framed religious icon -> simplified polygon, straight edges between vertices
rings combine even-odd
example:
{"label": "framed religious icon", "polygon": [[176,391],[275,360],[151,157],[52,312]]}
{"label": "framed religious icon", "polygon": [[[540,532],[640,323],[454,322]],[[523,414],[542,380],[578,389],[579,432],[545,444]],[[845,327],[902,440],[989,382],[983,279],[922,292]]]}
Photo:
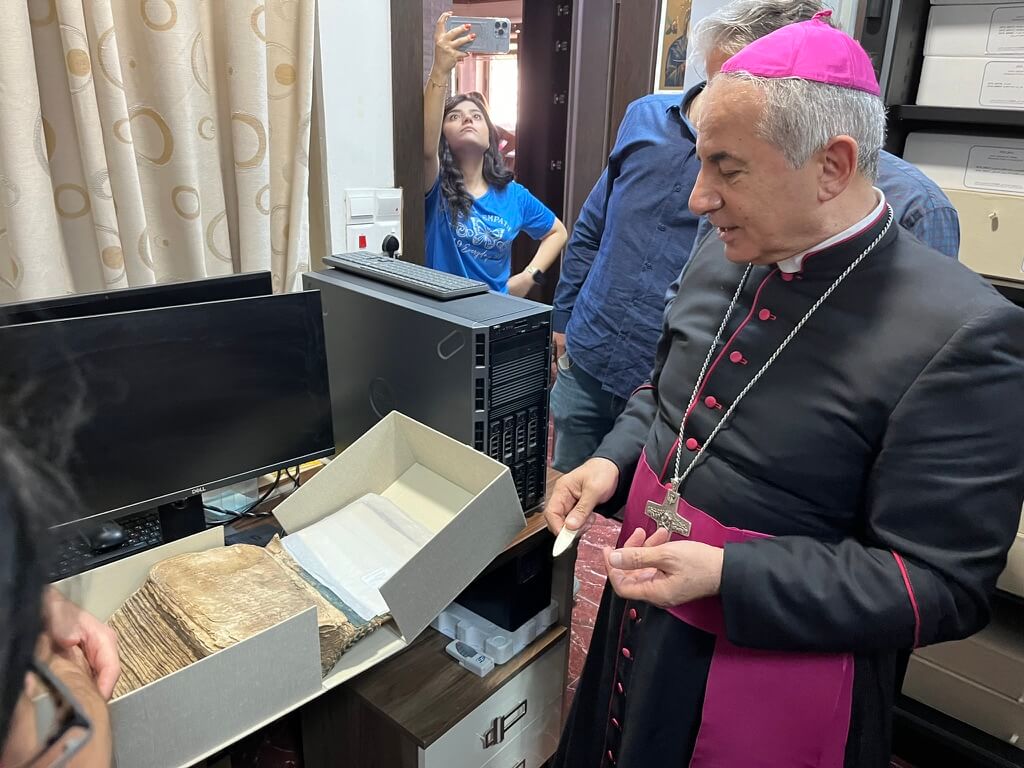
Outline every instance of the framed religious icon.
{"label": "framed religious icon", "polygon": [[692,6],[692,0],[662,0],[658,42],[659,46],[655,82],[655,92],[683,91],[686,72],[688,45],[688,36]]}

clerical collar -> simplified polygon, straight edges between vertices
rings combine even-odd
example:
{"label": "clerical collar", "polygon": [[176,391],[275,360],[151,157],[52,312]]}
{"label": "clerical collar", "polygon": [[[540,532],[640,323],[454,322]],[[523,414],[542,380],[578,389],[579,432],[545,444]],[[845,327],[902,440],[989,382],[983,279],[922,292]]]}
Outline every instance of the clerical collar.
{"label": "clerical collar", "polygon": [[873,188],[879,200],[878,204],[868,215],[850,227],[812,247],[776,263],[778,267],[784,273],[797,273],[802,271],[804,259],[809,255],[825,250],[844,241],[851,239],[867,230],[879,220],[886,205],[886,200],[883,192],[877,188]]}

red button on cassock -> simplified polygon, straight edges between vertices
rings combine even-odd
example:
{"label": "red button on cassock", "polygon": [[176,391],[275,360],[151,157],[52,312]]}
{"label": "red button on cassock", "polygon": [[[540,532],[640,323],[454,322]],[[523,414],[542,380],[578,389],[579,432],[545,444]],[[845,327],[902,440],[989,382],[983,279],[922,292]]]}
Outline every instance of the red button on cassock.
{"label": "red button on cassock", "polygon": [[691,451],[695,451],[699,449],[700,445],[696,439],[691,437],[685,441],[685,447]]}

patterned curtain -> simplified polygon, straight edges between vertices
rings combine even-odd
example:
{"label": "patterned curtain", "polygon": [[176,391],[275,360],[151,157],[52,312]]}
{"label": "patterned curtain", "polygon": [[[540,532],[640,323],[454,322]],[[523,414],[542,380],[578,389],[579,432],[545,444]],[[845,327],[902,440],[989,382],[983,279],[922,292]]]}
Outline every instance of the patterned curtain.
{"label": "patterned curtain", "polygon": [[315,0],[11,0],[0,14],[0,302],[265,269],[271,269],[276,291],[292,289],[296,273],[308,269],[308,155],[312,85]]}

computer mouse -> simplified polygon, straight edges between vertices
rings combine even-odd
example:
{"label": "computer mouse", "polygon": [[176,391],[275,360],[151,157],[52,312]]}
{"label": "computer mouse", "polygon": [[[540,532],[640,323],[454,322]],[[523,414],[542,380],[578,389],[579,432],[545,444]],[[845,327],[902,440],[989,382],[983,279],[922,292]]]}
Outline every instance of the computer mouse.
{"label": "computer mouse", "polygon": [[109,550],[117,547],[123,544],[126,538],[125,530],[119,525],[112,522],[108,522],[103,524],[89,536],[89,540],[91,547],[94,552],[100,552]]}

